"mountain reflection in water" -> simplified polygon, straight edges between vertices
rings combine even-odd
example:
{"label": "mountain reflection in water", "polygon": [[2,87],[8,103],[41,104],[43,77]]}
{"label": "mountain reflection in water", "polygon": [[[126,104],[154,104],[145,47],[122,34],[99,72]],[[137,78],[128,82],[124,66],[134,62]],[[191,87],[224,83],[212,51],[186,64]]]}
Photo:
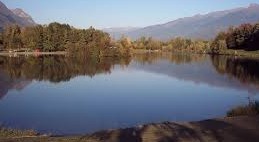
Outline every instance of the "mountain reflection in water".
{"label": "mountain reflection in water", "polygon": [[259,89],[258,78],[258,67],[259,61],[250,59],[227,56],[214,56],[195,54],[141,53],[143,54],[135,54],[130,58],[99,58],[80,55],[74,56],[26,56],[10,57],[0,56],[0,123],[6,125],[11,128],[24,129],[33,129],[39,132],[45,133],[62,134],[84,134],[106,129],[131,127],[140,124],[152,123],[164,121],[195,121],[225,116],[228,111],[235,107],[245,105],[249,102],[247,98],[258,100]]}
{"label": "mountain reflection in water", "polygon": [[140,54],[135,54],[130,58],[102,58],[79,56],[70,57],[62,55],[42,56],[37,57],[31,56],[27,57],[23,56],[15,57],[0,56],[0,98],[3,98],[7,94],[8,90],[12,89],[21,90],[28,85],[34,80],[39,81],[48,81],[54,83],[66,82],[75,77],[80,76],[85,76],[94,77],[99,74],[110,74],[115,66],[119,65],[120,67],[166,75],[180,80],[191,81],[196,83],[200,83],[218,87],[224,87],[245,90],[252,94],[259,91],[259,60],[233,57],[229,56],[222,56],[214,55],[214,56],[195,54],[179,54],[157,53],[144,53]]}

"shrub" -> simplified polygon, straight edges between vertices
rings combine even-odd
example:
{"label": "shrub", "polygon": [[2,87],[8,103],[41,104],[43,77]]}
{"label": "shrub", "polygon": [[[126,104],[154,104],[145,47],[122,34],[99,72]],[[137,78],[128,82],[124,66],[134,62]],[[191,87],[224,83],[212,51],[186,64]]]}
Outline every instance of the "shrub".
{"label": "shrub", "polygon": [[259,102],[255,102],[251,103],[245,106],[240,106],[233,109],[228,112],[227,111],[227,115],[228,117],[239,116],[244,116],[244,115],[248,116],[252,116],[259,115]]}

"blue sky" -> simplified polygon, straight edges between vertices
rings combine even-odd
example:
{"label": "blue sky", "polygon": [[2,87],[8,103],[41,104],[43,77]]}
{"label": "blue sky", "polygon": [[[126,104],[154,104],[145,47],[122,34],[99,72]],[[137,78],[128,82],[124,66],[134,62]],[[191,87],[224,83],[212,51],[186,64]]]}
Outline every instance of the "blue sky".
{"label": "blue sky", "polygon": [[93,26],[97,28],[120,27],[125,27],[129,26],[134,27],[142,27],[150,25],[164,23],[178,18],[192,16],[196,14],[204,14],[209,12],[228,9],[247,6],[251,3],[258,3],[259,5],[259,0],[0,0],[1,1],[6,4],[8,8],[21,8],[31,15],[36,22],[42,24],[47,24],[51,22],[55,21],[63,23],[67,23],[79,28],[88,28],[89,26]]}

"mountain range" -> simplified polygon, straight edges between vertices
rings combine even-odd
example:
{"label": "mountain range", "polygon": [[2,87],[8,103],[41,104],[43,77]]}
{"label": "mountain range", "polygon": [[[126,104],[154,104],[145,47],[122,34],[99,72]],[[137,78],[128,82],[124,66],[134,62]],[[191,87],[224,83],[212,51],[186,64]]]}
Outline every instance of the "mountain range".
{"label": "mountain range", "polygon": [[210,39],[215,37],[218,32],[225,30],[231,26],[237,26],[244,23],[254,23],[259,22],[259,4],[251,4],[247,7],[242,7],[229,10],[219,11],[209,13],[204,15],[198,14],[191,17],[187,17],[174,20],[167,23],[156,25],[149,26],[142,28],[128,28],[125,31],[124,28],[116,28],[102,29],[111,34],[111,36],[118,40],[122,35],[132,38],[130,39],[135,39],[139,38],[143,36],[147,37],[151,37],[162,40],[167,40],[176,37],[180,37],[200,39]]}
{"label": "mountain range", "polygon": [[20,8],[14,9],[8,9],[5,4],[0,1],[0,31],[3,30],[4,27],[8,25],[15,24],[19,25],[20,26],[31,26],[36,25],[36,24],[30,15],[25,12],[21,9]]}
{"label": "mountain range", "polygon": [[[259,4],[251,4],[247,7],[241,7],[233,9],[221,11],[212,12],[207,14],[199,14],[189,17],[180,18],[166,23],[157,25],[153,25],[141,28],[137,27],[120,27],[101,29],[104,31],[109,33],[113,38],[118,39],[123,35],[130,38],[134,40],[139,38],[143,36],[148,37],[152,37],[156,39],[163,40],[168,40],[172,38],[179,37],[191,38],[196,39],[211,39],[215,37],[219,31],[223,31],[232,26],[237,26],[244,23],[254,23],[259,22]],[[36,24],[30,15],[25,12],[19,8],[13,10],[9,9],[0,1],[0,32],[6,26],[12,24],[17,24],[20,26],[32,26]]]}

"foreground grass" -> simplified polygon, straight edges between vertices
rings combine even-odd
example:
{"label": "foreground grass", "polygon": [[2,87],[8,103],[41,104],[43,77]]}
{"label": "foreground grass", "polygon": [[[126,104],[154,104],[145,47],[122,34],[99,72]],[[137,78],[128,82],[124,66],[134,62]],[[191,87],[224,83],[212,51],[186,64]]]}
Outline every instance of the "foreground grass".
{"label": "foreground grass", "polygon": [[58,137],[43,135],[39,135],[36,133],[29,131],[22,132],[20,131],[8,129],[2,129],[0,136],[0,142],[66,142],[175,142],[192,142],[196,141],[213,142],[231,142],[229,141],[238,142],[251,142],[259,139],[259,116],[240,116],[238,117],[230,117],[219,119],[213,119],[196,122],[187,122],[183,123],[169,122],[160,123],[143,125],[131,128],[103,131],[88,135],[76,136],[68,136]]}
{"label": "foreground grass", "polygon": [[80,139],[80,137],[55,137],[48,135],[40,135],[40,134],[33,130],[19,130],[6,128],[0,127],[0,142],[17,142],[15,141],[22,142],[47,142],[51,141],[56,142],[78,142]]}
{"label": "foreground grass", "polygon": [[0,128],[0,137],[23,137],[28,136],[26,137],[38,136],[38,133],[33,130],[18,130],[12,129],[1,127]]}
{"label": "foreground grass", "polygon": [[78,142],[83,137],[81,136],[53,136],[45,134],[40,134],[33,130],[21,130],[6,128],[0,126],[0,142],[37,142]]}

